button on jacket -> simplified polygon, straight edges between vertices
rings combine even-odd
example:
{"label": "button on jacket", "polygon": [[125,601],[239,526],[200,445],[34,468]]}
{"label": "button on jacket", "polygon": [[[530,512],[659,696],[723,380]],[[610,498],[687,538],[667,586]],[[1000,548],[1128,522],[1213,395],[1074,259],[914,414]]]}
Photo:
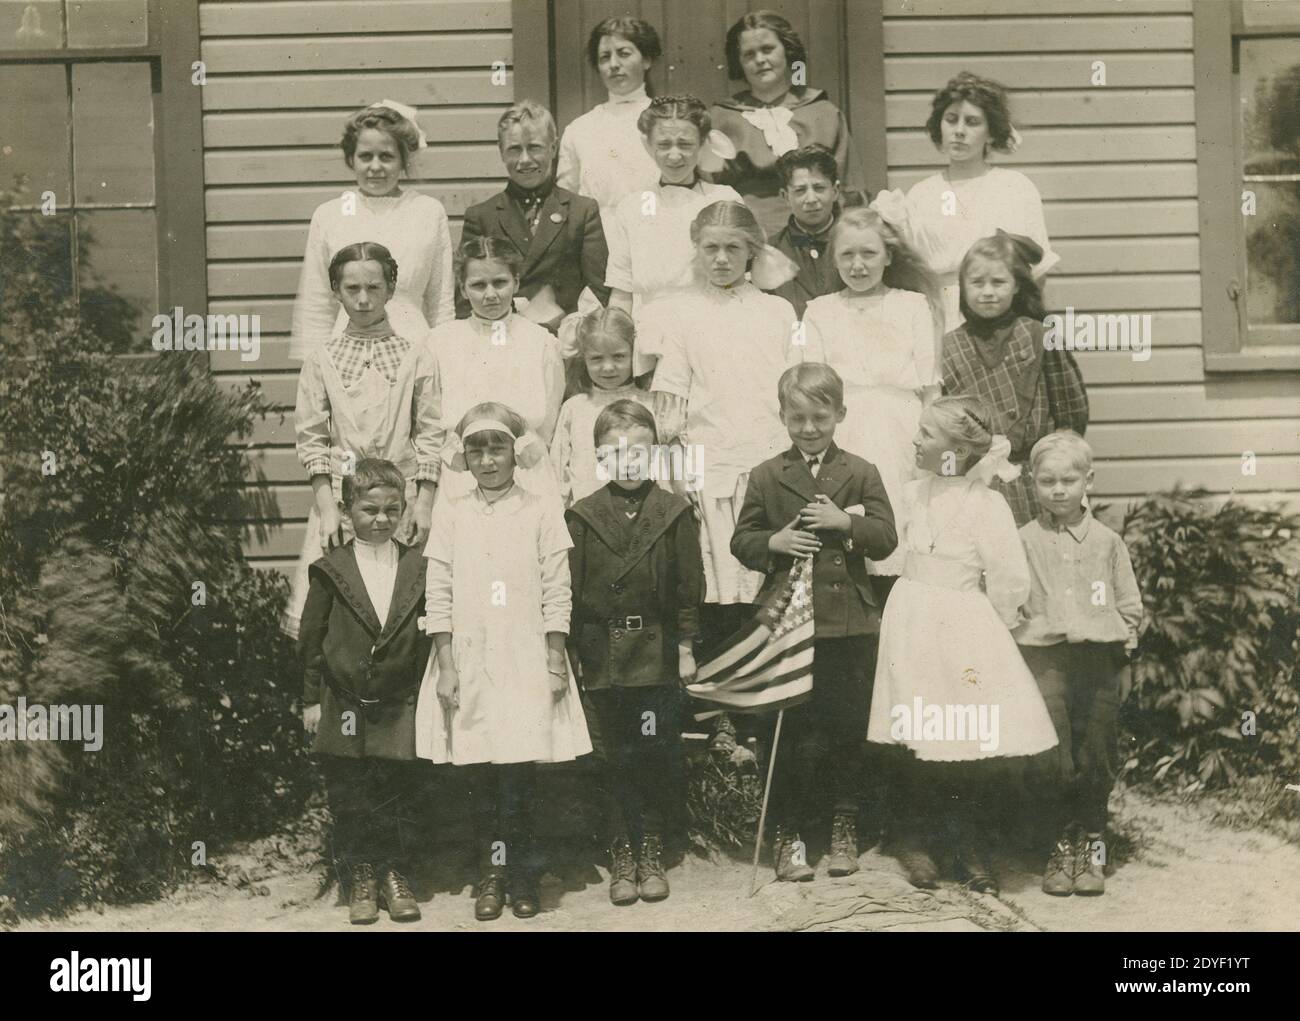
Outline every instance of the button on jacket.
{"label": "button on jacket", "polygon": [[897,540],[892,510],[877,468],[859,457],[841,450],[832,443],[823,453],[818,475],[814,478],[803,455],[795,446],[761,464],[752,471],[730,549],[745,566],[768,574],[758,600],[765,606],[781,589],[794,558],[769,552],[769,537],[789,524],[799,511],[824,493],[839,508],[862,507],[863,513],[851,513],[851,533],[817,532],[823,546],[813,559],[813,598],[815,631],[817,639],[872,634],[879,632],[879,612],[867,570],[866,559],[882,560],[896,548]]}
{"label": "button on jacket", "polygon": [[[683,499],[652,484],[634,522],[629,525],[608,486],[577,502],[565,515],[574,545],[569,558],[574,597],[572,642],[582,667],[583,690],[678,683],[678,641],[698,635],[699,605],[703,599],[704,583],[698,532],[690,505]],[[640,629],[626,627],[627,617],[640,617]]]}

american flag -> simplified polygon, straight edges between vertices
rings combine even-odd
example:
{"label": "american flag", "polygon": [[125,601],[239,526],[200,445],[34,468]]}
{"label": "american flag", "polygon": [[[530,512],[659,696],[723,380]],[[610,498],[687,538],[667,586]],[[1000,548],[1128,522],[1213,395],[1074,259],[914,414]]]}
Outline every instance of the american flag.
{"label": "american flag", "polygon": [[812,592],[812,560],[800,558],[792,568],[778,597],[761,610],[752,622],[729,639],[710,660],[699,667],[696,682],[686,687],[694,698],[717,705],[718,709],[697,713],[697,720],[722,712],[765,712],[783,709],[808,699],[812,692],[812,678],[814,631]]}

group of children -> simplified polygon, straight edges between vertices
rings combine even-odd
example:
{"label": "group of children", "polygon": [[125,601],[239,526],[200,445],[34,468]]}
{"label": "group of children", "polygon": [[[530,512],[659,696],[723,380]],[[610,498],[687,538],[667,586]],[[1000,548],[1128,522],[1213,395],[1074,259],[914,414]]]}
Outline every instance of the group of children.
{"label": "group of children", "polygon": [[[873,746],[903,745],[913,753],[893,777],[897,855],[916,886],[936,884],[938,850],[975,889],[997,892],[987,853],[990,759],[1033,755],[1060,819],[1043,886],[1048,893],[1101,893],[1096,854],[1115,771],[1116,707],[1142,604],[1122,540],[1090,515],[1091,452],[1078,432],[1058,431],[1048,394],[1020,386],[1028,424],[982,399],[1010,339],[1041,337],[1041,298],[1020,246],[1002,236],[973,246],[960,268],[966,326],[945,336],[935,277],[873,209],[840,207],[833,160],[811,146],[781,158],[791,219],[780,254],[745,205],[727,196],[696,208],[672,243],[693,253],[672,281],[652,251],[637,250],[609,305],[562,325],[563,341],[512,311],[520,258],[508,240],[478,236],[461,247],[456,279],[473,312],[418,339],[396,336],[383,313],[400,269],[381,244],[351,244],[333,256],[328,277],[349,324],[305,359],[297,401],[299,453],[317,495],[287,623],[298,635],[304,666],[304,720],[324,765],[338,857],[352,869],[351,921],[420,917],[406,877],[411,764],[423,759],[473,770],[478,919],[536,915],[542,858],[533,831],[535,764],[599,754],[614,904],[668,897],[662,843],[681,792],[682,685],[696,677],[696,660],[770,599],[797,559],[810,558],[815,636],[812,699],[789,710],[770,795],[778,879],[812,879],[800,834],[821,773],[832,802],[830,874],[856,872],[863,775],[878,772]],[[665,175],[658,194],[690,179],[708,129],[693,104],[678,98],[646,110],[648,150]],[[940,721],[970,709],[990,712],[993,733],[947,733],[926,710],[937,706]],[[654,288],[635,286],[642,262],[657,273]],[[658,478],[665,463],[688,469]]]}

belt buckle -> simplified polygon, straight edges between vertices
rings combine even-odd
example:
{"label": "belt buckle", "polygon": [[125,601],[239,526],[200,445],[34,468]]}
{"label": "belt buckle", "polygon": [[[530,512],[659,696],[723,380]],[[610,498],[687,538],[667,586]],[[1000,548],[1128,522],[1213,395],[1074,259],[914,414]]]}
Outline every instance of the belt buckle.
{"label": "belt buckle", "polygon": [[642,617],[638,615],[636,616],[630,616],[625,618],[625,626],[628,631],[639,631],[643,629],[643,624]]}
{"label": "belt buckle", "polygon": [[365,699],[358,696],[358,700],[363,708],[377,704],[382,700],[378,699]]}

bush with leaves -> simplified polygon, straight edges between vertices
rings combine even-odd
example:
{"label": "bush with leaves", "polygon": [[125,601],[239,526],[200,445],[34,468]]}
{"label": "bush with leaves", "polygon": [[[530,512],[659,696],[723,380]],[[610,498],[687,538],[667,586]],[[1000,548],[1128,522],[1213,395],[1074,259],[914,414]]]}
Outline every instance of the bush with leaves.
{"label": "bush with leaves", "polygon": [[[0,705],[102,704],[103,749],[92,753],[76,743],[0,741],[0,897],[22,912],[59,910],[81,902],[154,897],[191,866],[200,840],[209,856],[227,840],[265,832],[298,815],[314,784],[295,712],[294,656],[276,628],[287,590],[282,579],[252,570],[241,558],[239,516],[269,514],[267,502],[238,503],[248,459],[232,439],[246,437],[265,408],[255,388],[229,394],[211,377],[204,360],[183,354],[123,361],[89,327],[68,298],[36,274],[7,282],[0,304],[0,409]],[[29,215],[0,207],[0,236],[20,244],[40,236],[17,222]]]}
{"label": "bush with leaves", "polygon": [[1214,505],[1203,491],[1174,491],[1136,504],[1124,517],[1123,532],[1144,597],[1147,621],[1140,638],[1132,698],[1125,712],[1130,751],[1127,767],[1132,778],[1172,784],[1189,791],[1235,784],[1241,777],[1300,772],[1300,677],[1297,673],[1297,539],[1300,517],[1284,510],[1230,501]]}

